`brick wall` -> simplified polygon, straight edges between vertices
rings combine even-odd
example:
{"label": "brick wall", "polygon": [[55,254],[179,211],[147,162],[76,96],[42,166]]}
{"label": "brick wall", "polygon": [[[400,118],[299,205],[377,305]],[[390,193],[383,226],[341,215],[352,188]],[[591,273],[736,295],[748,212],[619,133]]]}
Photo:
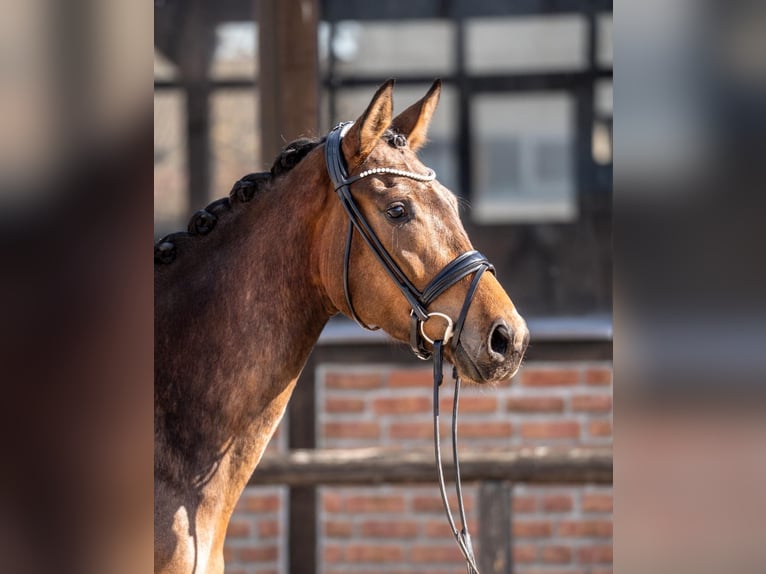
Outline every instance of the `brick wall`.
{"label": "brick wall", "polygon": [[[361,572],[369,574],[428,572],[432,574],[465,572],[464,564],[447,525],[436,483],[432,486],[328,487],[320,488],[320,558],[322,574]],[[509,385],[493,388],[465,387],[461,394],[459,430],[461,449],[480,448],[484,446],[610,444],[612,439],[612,370],[609,362],[529,362]],[[427,367],[402,368],[394,365],[347,366],[326,364],[317,370],[317,417],[320,448],[380,446],[425,447],[432,445],[431,395],[431,370]],[[606,574],[612,571],[612,488],[590,485],[575,487],[515,485],[512,500],[515,573],[522,574]],[[248,573],[285,572],[284,488],[249,488],[239,505],[227,538],[227,572]],[[464,488],[470,528],[478,546],[481,540],[480,524],[476,524],[476,487],[467,483]],[[442,396],[444,412],[451,412],[452,380],[447,377]],[[448,436],[449,415],[442,422],[442,436]],[[283,436],[278,436],[272,448],[284,448]]]}

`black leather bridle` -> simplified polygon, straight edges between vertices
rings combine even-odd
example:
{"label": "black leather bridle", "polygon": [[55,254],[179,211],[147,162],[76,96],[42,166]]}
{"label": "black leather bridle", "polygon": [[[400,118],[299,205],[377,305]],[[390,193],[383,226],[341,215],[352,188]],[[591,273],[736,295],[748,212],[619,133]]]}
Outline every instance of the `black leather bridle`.
{"label": "black leather bridle", "polygon": [[[350,191],[350,185],[364,178],[384,174],[426,182],[434,180],[436,176],[432,169],[425,175],[388,167],[372,168],[349,178],[340,142],[354,122],[338,124],[328,135],[325,144],[325,157],[328,171],[336,192],[349,218],[349,222],[344,257],[343,281],[346,301],[351,315],[358,324],[367,329],[371,329],[358,316],[354,308],[349,287],[349,268],[352,240],[356,229],[411,306],[409,343],[414,354],[422,360],[434,358],[434,445],[441,496],[453,534],[466,561],[468,574],[478,574],[465,514],[457,451],[457,417],[460,381],[454,368],[455,390],[453,404],[452,431],[452,448],[456,474],[456,491],[462,527],[458,532],[449,507],[441,459],[439,423],[439,389],[442,382],[443,346],[451,342],[453,352],[457,349],[467,314],[482,275],[487,270],[494,273],[494,269],[485,256],[477,251],[468,251],[458,256],[445,266],[421,291],[416,288],[385,248],[362,213]],[[447,314],[428,311],[428,307],[436,298],[458,282],[471,274],[475,274],[466,293],[461,310],[455,323]],[[441,317],[447,324],[442,338],[433,340],[426,335],[424,325],[433,316]],[[426,341],[432,345],[432,351],[427,350]]]}
{"label": "black leather bridle", "polygon": [[[345,249],[343,277],[346,301],[351,315],[357,323],[366,329],[370,329],[358,316],[354,308],[349,287],[349,266],[352,240],[356,229],[411,306],[410,347],[418,358],[428,360],[432,354],[425,346],[425,341],[434,344],[425,334],[423,325],[431,316],[438,316],[448,322],[443,339],[445,344],[452,340],[453,350],[457,348],[465,319],[482,275],[487,269],[494,273],[494,269],[485,256],[477,251],[468,251],[458,256],[445,266],[426,286],[422,291],[418,290],[387,251],[360,210],[350,191],[350,185],[366,177],[388,174],[426,182],[434,180],[436,176],[432,169],[423,175],[393,168],[381,167],[364,171],[349,178],[342,153],[341,140],[354,122],[338,124],[329,134],[326,141],[325,155],[328,171],[342,205],[350,218]],[[474,272],[475,274],[467,293],[457,321],[453,323],[451,318],[441,313],[429,312],[427,308],[437,297],[459,281]]]}

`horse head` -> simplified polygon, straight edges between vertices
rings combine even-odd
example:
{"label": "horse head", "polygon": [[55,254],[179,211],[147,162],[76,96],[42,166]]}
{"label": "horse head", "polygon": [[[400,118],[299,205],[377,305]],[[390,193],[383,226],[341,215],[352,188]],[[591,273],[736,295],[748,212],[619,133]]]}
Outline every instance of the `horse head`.
{"label": "horse head", "polygon": [[[439,99],[441,83],[436,81],[424,97],[395,117],[393,113],[393,80],[380,87],[363,114],[352,124],[343,127],[339,148],[345,170],[343,183],[332,177],[334,192],[346,184],[346,191],[331,203],[331,212],[320,232],[320,280],[334,307],[367,327],[380,327],[397,340],[413,343],[415,324],[418,330],[420,353],[430,353],[434,340],[454,337],[445,343],[445,353],[463,379],[476,383],[493,383],[510,379],[518,369],[529,339],[526,323],[493,273],[482,273],[492,266],[475,252],[460,219],[458,198],[434,178],[432,172],[419,161],[417,153],[425,143],[429,124]],[[463,254],[475,253],[476,265],[458,269],[446,278],[447,284],[434,291],[432,287]],[[353,231],[347,223],[356,214],[371,231],[384,254],[377,253],[358,223]],[[384,261],[387,256],[405,277],[400,279]],[[433,290],[437,296],[424,302],[422,294]],[[413,318],[419,305],[428,315]],[[334,145],[331,137],[327,139],[326,146]],[[353,203],[356,213],[350,210],[348,202]],[[407,288],[417,295],[408,297]],[[413,297],[424,303],[413,303]]]}

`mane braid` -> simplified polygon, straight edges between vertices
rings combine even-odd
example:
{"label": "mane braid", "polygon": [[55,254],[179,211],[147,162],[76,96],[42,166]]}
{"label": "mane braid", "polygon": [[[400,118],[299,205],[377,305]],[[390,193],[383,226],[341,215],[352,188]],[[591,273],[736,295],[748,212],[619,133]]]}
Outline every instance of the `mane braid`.
{"label": "mane braid", "polygon": [[216,227],[220,219],[228,215],[236,205],[246,203],[253,199],[256,193],[265,189],[273,177],[269,172],[247,174],[235,183],[228,197],[219,198],[203,209],[197,211],[192,216],[185,231],[171,233],[158,240],[154,245],[154,264],[169,264],[176,259],[179,246],[196,237],[207,235]]}
{"label": "mane braid", "polygon": [[272,177],[277,177],[289,171],[293,168],[310,152],[325,141],[326,137],[320,138],[301,138],[294,141],[285,146],[275,160],[270,171]]}
{"label": "mane braid", "polygon": [[[193,214],[185,231],[172,233],[161,238],[154,244],[154,264],[169,264],[177,258],[178,244],[192,238],[206,235],[212,231],[220,219],[231,211],[235,204],[247,203],[260,191],[266,188],[272,179],[276,178],[290,171],[314,149],[325,141],[326,137],[319,138],[300,138],[285,146],[275,160],[269,172],[252,173],[243,177],[235,183],[228,196],[214,201],[205,208],[198,211]],[[388,128],[381,137],[390,147],[402,148],[407,145],[406,137]]]}
{"label": "mane braid", "polygon": [[[270,173],[272,177],[277,177],[289,171],[293,168],[309,153],[319,145],[325,142],[327,136],[319,138],[299,138],[288,144],[284,147],[275,160],[271,168]],[[406,137],[388,128],[381,137],[390,146],[396,148],[404,148],[407,144]]]}

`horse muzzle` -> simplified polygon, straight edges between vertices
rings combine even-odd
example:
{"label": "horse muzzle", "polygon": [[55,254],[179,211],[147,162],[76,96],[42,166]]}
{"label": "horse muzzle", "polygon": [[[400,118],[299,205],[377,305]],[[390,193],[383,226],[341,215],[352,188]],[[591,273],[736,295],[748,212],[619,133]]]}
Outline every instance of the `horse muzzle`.
{"label": "horse muzzle", "polygon": [[480,335],[470,335],[466,332],[452,352],[452,361],[463,378],[476,384],[488,384],[504,382],[514,376],[519,369],[529,342],[529,332],[525,321],[516,313],[511,320],[500,318],[495,320],[487,331]]}

